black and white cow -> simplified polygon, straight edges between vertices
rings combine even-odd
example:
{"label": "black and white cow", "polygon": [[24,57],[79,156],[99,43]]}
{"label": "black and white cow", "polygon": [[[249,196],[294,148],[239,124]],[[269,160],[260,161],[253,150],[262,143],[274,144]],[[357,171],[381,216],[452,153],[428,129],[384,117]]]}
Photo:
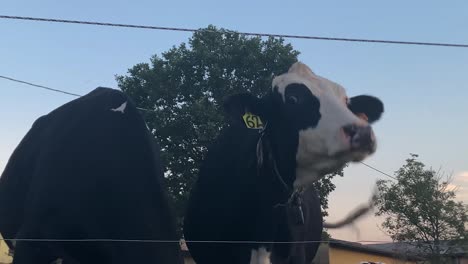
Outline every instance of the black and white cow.
{"label": "black and white cow", "polygon": [[[275,78],[270,92],[261,99],[247,93],[228,97],[224,105],[230,124],[221,134],[210,148],[200,169],[199,176],[190,196],[184,230],[190,252],[197,264],[230,263],[234,264],[301,263],[311,263],[319,244],[288,244],[267,242],[310,241],[320,240],[323,226],[319,200],[316,190],[310,185],[326,174],[337,170],[349,162],[361,161],[376,151],[376,140],[370,124],[378,120],[383,112],[383,103],[377,98],[364,95],[348,98],[343,87],[313,73],[309,67],[299,62],[292,65],[288,72]],[[213,241],[201,243],[196,241]]]}
{"label": "black and white cow", "polygon": [[[177,240],[175,224],[162,181],[163,177],[159,156],[159,149],[150,134],[142,117],[131,100],[118,90],[98,88],[90,93],[64,105],[37,120],[13,153],[0,179],[0,232],[5,238],[28,239],[115,239],[138,240]],[[182,263],[179,245],[175,243],[150,243],[94,241],[88,242],[33,242],[18,240],[15,245],[14,264],[49,263],[60,258],[66,263]]]}

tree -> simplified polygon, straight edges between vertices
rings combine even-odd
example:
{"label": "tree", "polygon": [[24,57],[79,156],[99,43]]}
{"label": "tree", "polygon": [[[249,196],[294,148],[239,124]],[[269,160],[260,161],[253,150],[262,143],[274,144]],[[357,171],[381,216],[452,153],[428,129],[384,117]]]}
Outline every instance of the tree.
{"label": "tree", "polygon": [[[154,110],[144,114],[148,127],[161,146],[162,158],[166,170],[165,177],[169,192],[175,203],[175,209],[180,228],[187,198],[198,171],[199,166],[210,144],[224,126],[223,117],[220,105],[225,97],[232,94],[247,91],[259,96],[263,95],[270,89],[273,76],[284,73],[296,61],[299,53],[289,44],[285,44],[283,39],[270,38],[263,40],[258,37],[249,38],[234,32],[210,26],[205,29],[197,31],[188,41],[163,53],[161,57],[156,55],[151,58],[150,63],[140,63],[129,69],[127,76],[116,76],[119,88],[131,97],[139,107]],[[318,184],[320,190],[324,212],[328,203],[327,196],[335,187],[330,180],[333,175],[330,175]]]}
{"label": "tree", "polygon": [[467,207],[461,202],[455,202],[456,195],[455,191],[450,185],[451,177],[445,177],[442,173],[426,168],[424,164],[417,160],[418,155],[412,153],[410,158],[406,160],[406,164],[396,172],[396,181],[380,180],[377,184],[379,194],[376,200],[377,215],[386,217],[381,227],[396,241],[408,242],[412,246],[417,247],[419,252],[428,257],[435,263],[443,263],[442,255],[449,253],[451,249],[456,248],[456,243],[466,239],[465,223],[468,219]]}

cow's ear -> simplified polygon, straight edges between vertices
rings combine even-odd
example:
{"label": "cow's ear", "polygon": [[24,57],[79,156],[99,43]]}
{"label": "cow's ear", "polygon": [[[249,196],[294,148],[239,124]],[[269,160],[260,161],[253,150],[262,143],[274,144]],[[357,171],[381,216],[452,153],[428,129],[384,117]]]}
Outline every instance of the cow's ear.
{"label": "cow's ear", "polygon": [[367,95],[361,95],[350,98],[348,102],[348,106],[351,111],[358,116],[365,116],[367,120],[370,124],[380,119],[384,111],[384,106],[381,100],[375,97]]}
{"label": "cow's ear", "polygon": [[231,95],[225,99],[223,105],[227,118],[231,124],[243,124],[250,128],[260,128],[267,120],[267,111],[266,106],[264,100],[260,99],[249,93],[241,93],[239,94]]}

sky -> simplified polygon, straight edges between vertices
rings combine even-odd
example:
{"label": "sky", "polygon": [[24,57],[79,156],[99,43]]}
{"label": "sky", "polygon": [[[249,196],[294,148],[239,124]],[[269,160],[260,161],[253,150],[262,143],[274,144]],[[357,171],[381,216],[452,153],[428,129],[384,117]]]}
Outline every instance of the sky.
{"label": "sky", "polygon": [[[410,153],[417,153],[424,164],[454,174],[453,184],[458,186],[458,200],[468,202],[468,114],[466,102],[468,98],[468,48],[454,48],[286,39],[301,53],[299,59],[311,67],[316,73],[341,84],[347,89],[348,95],[369,94],[379,97],[385,103],[385,112],[382,118],[374,127],[378,140],[378,151],[365,162],[391,175],[403,164]],[[241,0],[225,2],[216,0],[180,1],[148,1],[88,0],[70,1],[48,0],[39,1],[3,0],[0,14],[7,15],[42,17],[175,27],[202,28],[210,24],[230,30],[335,37],[384,39],[431,42],[468,43],[467,1],[333,1],[249,1]],[[0,20],[0,75],[7,76],[84,95],[98,86],[117,88],[115,74],[127,74],[127,69],[138,63],[148,62],[150,57],[188,40],[190,33],[104,27],[5,20]],[[11,153],[36,119],[74,98],[70,96],[46,91],[0,79],[0,172],[4,168]],[[353,164],[345,170],[345,177],[333,179],[337,189],[330,196],[329,220],[337,220],[345,216],[351,209],[368,200],[377,180],[389,178],[360,164]],[[365,240],[382,241],[390,239],[379,229],[380,219],[371,214],[350,227],[330,231],[333,237],[352,241]]]}

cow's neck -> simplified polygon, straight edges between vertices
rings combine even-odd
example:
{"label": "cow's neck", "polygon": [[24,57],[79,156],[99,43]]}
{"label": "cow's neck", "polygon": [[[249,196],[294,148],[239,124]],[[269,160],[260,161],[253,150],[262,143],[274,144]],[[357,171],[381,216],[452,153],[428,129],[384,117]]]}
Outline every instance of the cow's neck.
{"label": "cow's neck", "polygon": [[303,188],[309,186],[315,182],[316,182],[328,174],[338,171],[343,168],[346,163],[345,160],[335,159],[329,159],[331,158],[323,159],[317,158],[315,162],[307,166],[298,166],[296,169],[296,179],[294,183],[294,188]]}
{"label": "cow's neck", "polygon": [[[288,187],[290,194],[294,189],[294,183],[296,176],[296,153],[297,143],[293,140],[291,140],[294,135],[286,135],[280,130],[271,125],[267,131],[264,137],[266,142],[269,146],[266,151],[270,151],[274,160],[270,161],[269,167],[272,167],[272,165],[276,165],[278,171],[273,173],[278,173],[281,178]],[[274,162],[276,164],[271,164]]]}
{"label": "cow's neck", "polygon": [[282,178],[292,191],[293,191],[310,187],[313,183],[319,180],[333,169],[330,168],[336,167],[336,161],[332,160],[319,160],[309,166],[302,167],[297,165],[296,159],[298,144],[298,133],[293,131],[276,127],[271,123],[270,126],[266,133],[266,138],[271,146],[274,158]]}
{"label": "cow's neck", "polygon": [[312,166],[308,167],[296,167],[296,178],[293,184],[294,188],[296,189],[301,188],[305,188],[311,185],[321,179],[324,175],[315,167]]}

